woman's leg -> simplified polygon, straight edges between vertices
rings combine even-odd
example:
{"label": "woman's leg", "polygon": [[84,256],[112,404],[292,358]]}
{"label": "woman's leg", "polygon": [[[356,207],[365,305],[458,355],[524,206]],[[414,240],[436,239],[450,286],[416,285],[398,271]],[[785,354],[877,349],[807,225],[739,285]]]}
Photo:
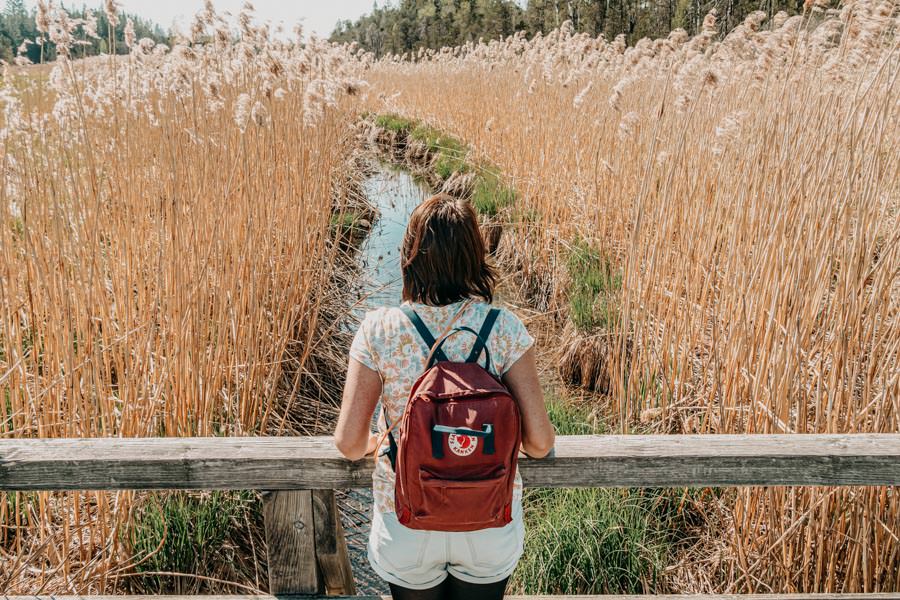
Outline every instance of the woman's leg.
{"label": "woman's leg", "polygon": [[443,600],[502,600],[505,592],[506,587],[509,577],[495,583],[487,584],[476,584],[463,581],[450,575],[443,583],[447,588],[447,593]]}
{"label": "woman's leg", "polygon": [[434,587],[420,590],[405,588],[389,582],[392,600],[446,600],[447,581],[453,577],[449,577]]}

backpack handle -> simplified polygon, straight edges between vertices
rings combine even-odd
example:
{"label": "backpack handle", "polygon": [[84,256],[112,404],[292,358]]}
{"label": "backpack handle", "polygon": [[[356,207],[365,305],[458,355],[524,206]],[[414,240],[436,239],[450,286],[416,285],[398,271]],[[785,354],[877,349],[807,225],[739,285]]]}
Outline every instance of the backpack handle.
{"label": "backpack handle", "polygon": [[[436,342],[435,346],[429,354],[427,358],[426,366],[426,370],[432,367],[435,363],[439,361],[438,355],[444,344],[452,335],[462,332],[468,332],[473,334],[477,339],[480,344],[480,346],[486,357],[485,369],[490,371],[491,363],[490,353],[487,347],[486,340],[476,331],[468,327],[463,326],[455,328],[445,334]],[[479,356],[471,357],[465,362],[476,362],[481,353],[479,351]]]}
{"label": "backpack handle", "polygon": [[500,314],[500,310],[495,308],[491,308],[488,313],[479,332],[476,333],[473,329],[466,327],[458,327],[454,329],[448,329],[435,343],[426,360],[426,370],[434,365],[435,362],[447,359],[440,357],[444,355],[442,348],[444,341],[452,335],[460,331],[467,331],[476,336],[476,342],[470,354],[465,362],[472,363],[477,363],[483,351],[486,357],[485,369],[490,372],[491,364],[490,354],[487,345],[487,340]]}

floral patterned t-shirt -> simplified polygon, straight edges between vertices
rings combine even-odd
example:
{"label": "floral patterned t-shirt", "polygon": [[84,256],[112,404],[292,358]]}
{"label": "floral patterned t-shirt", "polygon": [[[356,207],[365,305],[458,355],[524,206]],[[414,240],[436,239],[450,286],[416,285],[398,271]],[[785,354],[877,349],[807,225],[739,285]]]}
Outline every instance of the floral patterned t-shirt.
{"label": "floral patterned t-shirt", "polygon": [[[398,422],[402,417],[410,390],[424,369],[428,348],[414,326],[399,307],[384,307],[367,312],[356,334],[350,349],[350,357],[380,374],[384,385],[379,404],[384,407],[391,423]],[[491,362],[491,373],[501,376],[532,346],[533,340],[520,319],[509,310],[502,309],[487,341]],[[377,459],[373,476],[374,509],[380,513],[394,512],[394,489],[395,475],[385,454]],[[441,306],[431,306],[418,303],[410,303],[435,338],[439,337],[462,306],[462,302]],[[442,349],[449,360],[462,362],[468,357],[474,342],[474,335],[458,333],[448,338]],[[467,326],[478,332],[491,307],[488,303],[472,301],[453,327]],[[520,499],[522,492],[521,475],[516,471],[512,499]],[[379,406],[377,425],[379,435],[385,431],[384,416]],[[394,430],[395,436],[399,435],[399,424]],[[479,364],[485,365],[483,353]]]}

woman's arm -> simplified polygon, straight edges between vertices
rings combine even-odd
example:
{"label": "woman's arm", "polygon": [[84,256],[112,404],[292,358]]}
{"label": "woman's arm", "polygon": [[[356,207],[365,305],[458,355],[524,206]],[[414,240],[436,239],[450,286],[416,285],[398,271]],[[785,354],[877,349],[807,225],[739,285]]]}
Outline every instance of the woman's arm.
{"label": "woman's arm", "polygon": [[351,357],[349,363],[340,412],[335,432],[334,441],[337,448],[344,456],[351,460],[357,460],[374,451],[377,438],[371,431],[370,425],[372,416],[382,391],[382,381],[379,374]]}
{"label": "woman's arm", "polygon": [[533,347],[524,353],[503,376],[504,381],[518,402],[522,418],[522,447],[526,454],[535,458],[542,458],[550,452],[555,442],[555,432],[550,420],[544,403],[543,392],[539,380]]}

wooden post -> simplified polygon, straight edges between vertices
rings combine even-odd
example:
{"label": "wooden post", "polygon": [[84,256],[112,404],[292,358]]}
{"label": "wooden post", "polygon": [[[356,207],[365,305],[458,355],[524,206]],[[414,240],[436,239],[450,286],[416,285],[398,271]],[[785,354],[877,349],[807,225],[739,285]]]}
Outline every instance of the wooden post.
{"label": "wooden post", "polygon": [[323,591],[317,565],[315,546],[315,536],[312,492],[308,490],[267,492],[264,497],[264,519],[266,539],[268,551],[268,567],[270,595],[318,595]]}
{"label": "wooden post", "polygon": [[339,595],[354,596],[356,592],[346,541],[333,489],[321,489],[312,491],[315,531],[315,539],[317,562],[324,581],[325,590],[328,595]]}

